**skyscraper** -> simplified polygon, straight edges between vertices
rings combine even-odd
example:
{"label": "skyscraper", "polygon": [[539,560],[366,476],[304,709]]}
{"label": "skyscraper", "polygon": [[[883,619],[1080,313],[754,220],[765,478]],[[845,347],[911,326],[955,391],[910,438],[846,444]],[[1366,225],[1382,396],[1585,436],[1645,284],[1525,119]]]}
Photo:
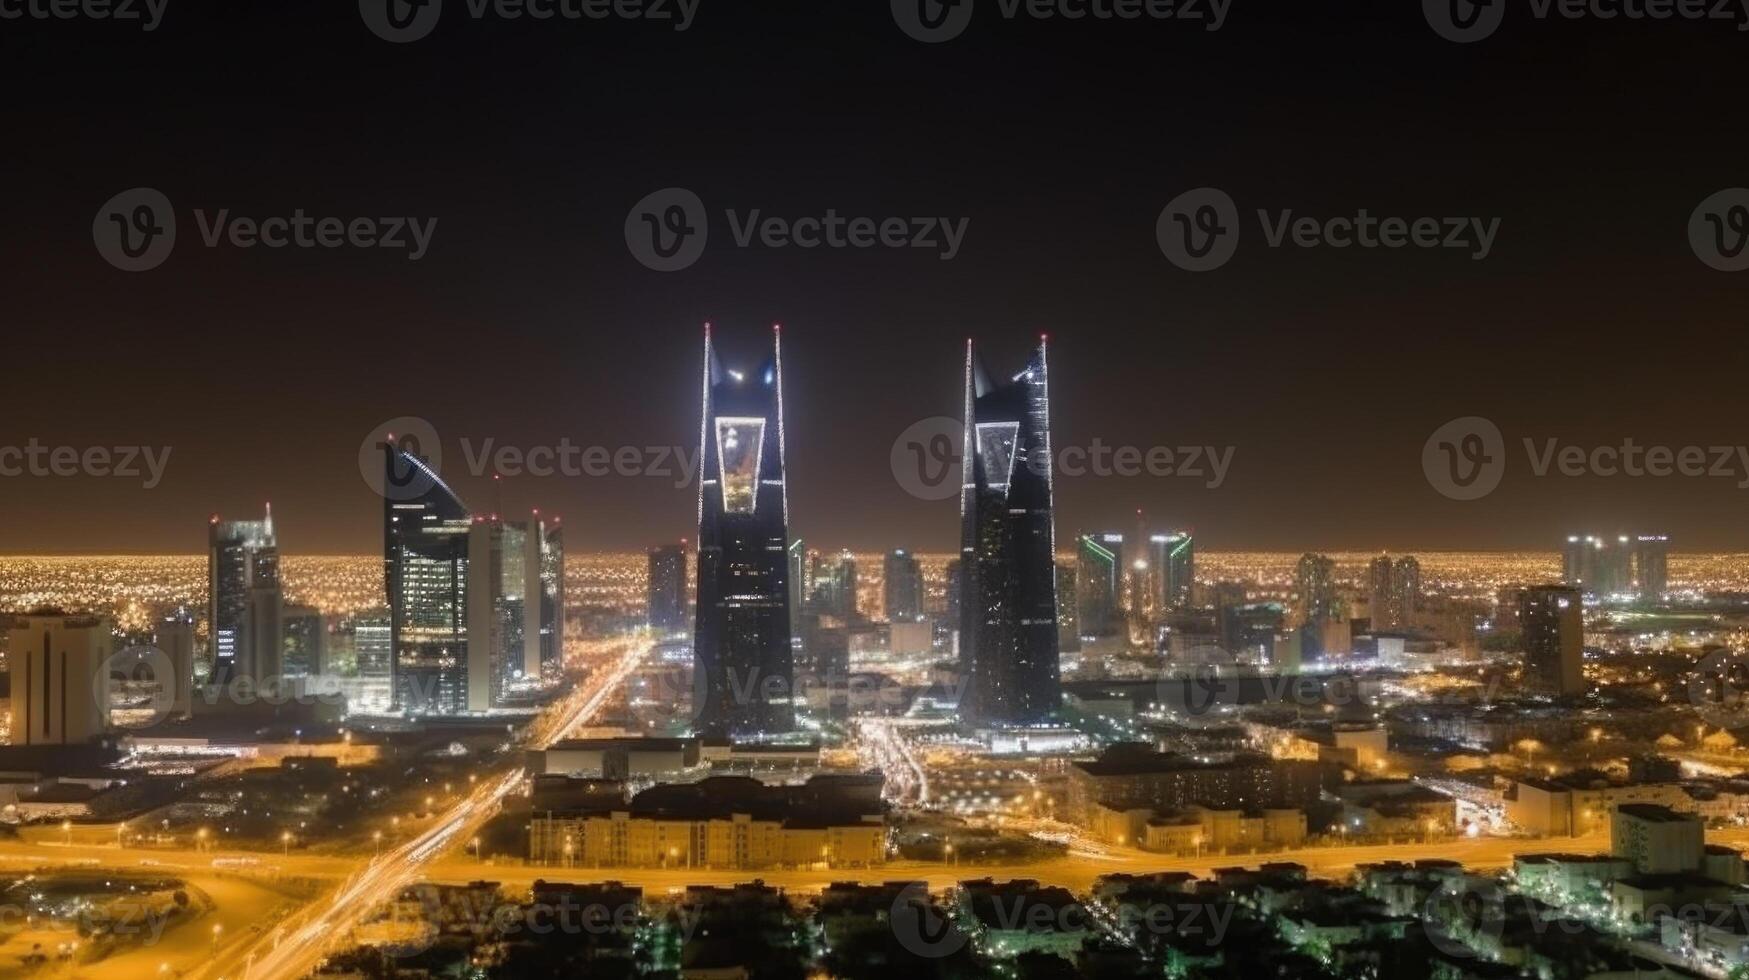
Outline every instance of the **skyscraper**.
{"label": "skyscraper", "polygon": [[966,682],[961,704],[962,718],[973,725],[1022,725],[1048,719],[1061,704],[1058,650],[1047,348],[1043,337],[1024,369],[1004,383],[992,382],[969,340],[966,349],[962,496],[962,540],[961,663]]}
{"label": "skyscraper", "polygon": [[1153,593],[1151,598],[1158,613],[1183,611],[1193,604],[1195,555],[1194,538],[1188,531],[1175,531],[1167,533],[1150,535],[1148,561],[1152,575]]}
{"label": "skyscraper", "polygon": [[1301,623],[1319,623],[1336,617],[1338,609],[1334,571],[1335,562],[1327,556],[1313,554],[1304,554],[1297,564],[1295,575],[1295,586],[1298,599],[1296,607]]}
{"label": "skyscraper", "polygon": [[652,630],[660,634],[670,634],[684,632],[688,624],[686,568],[687,562],[685,547],[681,544],[670,544],[650,549],[649,557],[647,595],[648,599],[647,621]]}
{"label": "skyscraper", "polygon": [[1078,618],[1082,634],[1089,636],[1116,636],[1125,634],[1123,608],[1123,584],[1125,576],[1123,561],[1123,535],[1112,532],[1080,535],[1077,539],[1077,569],[1075,598],[1078,604]]}
{"label": "skyscraper", "polygon": [[1078,593],[1078,564],[1059,561],[1056,565],[1059,622],[1058,641],[1060,653],[1078,653],[1081,649],[1081,635]]}
{"label": "skyscraper", "polygon": [[471,663],[467,629],[469,542],[473,519],[465,504],[420,457],[389,441],[384,444],[388,484],[399,489],[385,498],[384,554],[386,599],[390,612],[390,648],[391,696],[393,709],[403,713],[445,715],[487,710],[490,702],[489,647],[476,651],[483,663]]}
{"label": "skyscraper", "polygon": [[1669,539],[1667,535],[1658,534],[1652,535],[1642,534],[1636,536],[1634,543],[1634,574],[1636,594],[1642,602],[1659,602],[1668,590],[1668,561]]}
{"label": "skyscraper", "polygon": [[192,711],[193,655],[196,630],[195,614],[186,608],[180,608],[156,623],[152,644],[167,656],[174,676],[175,691],[170,706],[171,715],[186,717]]}
{"label": "skyscraper", "polygon": [[469,531],[466,634],[468,641],[468,677],[470,711],[479,699],[476,687],[483,679],[488,706],[502,704],[508,686],[540,678],[540,651],[541,547],[538,524],[505,521],[493,515],[475,519]]}
{"label": "skyscraper", "polygon": [[1371,624],[1374,629],[1390,629],[1401,625],[1396,619],[1393,608],[1393,562],[1388,556],[1382,555],[1371,560],[1368,567],[1368,593]]}
{"label": "skyscraper", "polygon": [[1412,556],[1403,556],[1397,560],[1393,569],[1391,600],[1393,615],[1397,625],[1406,627],[1414,625],[1416,615],[1421,608],[1421,570],[1418,560]]}
{"label": "skyscraper", "polygon": [[209,598],[208,619],[213,661],[210,677],[214,683],[224,684],[241,675],[257,681],[280,676],[283,638],[283,600],[280,586],[277,545],[270,504],[262,521],[221,521],[215,514],[209,525]]}
{"label": "skyscraper", "polygon": [[325,647],[326,635],[326,621],[320,610],[310,606],[294,604],[284,607],[284,645],[283,668],[287,677],[313,676],[324,672],[326,663]]}
{"label": "skyscraper", "polygon": [[1586,688],[1583,670],[1583,625],[1581,593],[1576,589],[1564,586],[1546,586],[1524,589],[1520,599],[1519,617],[1525,650],[1524,683],[1528,690],[1564,697],[1582,695]]}
{"label": "skyscraper", "polygon": [[694,640],[698,729],[709,734],[753,735],[786,732],[793,728],[793,652],[791,642],[787,500],[780,332],[774,327],[772,357],[751,375],[721,366],[707,325],[705,335],[701,429],[698,558]]}
{"label": "skyscraper", "polygon": [[1563,583],[1580,590],[1582,594],[1605,597],[1634,591],[1634,547],[1626,535],[1619,535],[1614,539],[1593,534],[1589,535],[1569,535],[1563,550]]}
{"label": "skyscraper", "polygon": [[536,575],[540,591],[537,625],[539,637],[538,649],[529,651],[533,658],[525,669],[538,675],[556,674],[562,669],[564,660],[565,601],[565,565],[562,518],[556,515],[546,520],[536,511],[532,527],[540,542]]}
{"label": "skyscraper", "polygon": [[7,646],[10,681],[12,745],[83,744],[107,729],[110,673],[106,662],[113,646],[113,623],[104,617],[44,613],[14,618]]}
{"label": "skyscraper", "polygon": [[924,616],[924,589],[921,567],[916,557],[902,548],[887,552],[884,560],[883,581],[885,612],[888,622],[920,622]]}

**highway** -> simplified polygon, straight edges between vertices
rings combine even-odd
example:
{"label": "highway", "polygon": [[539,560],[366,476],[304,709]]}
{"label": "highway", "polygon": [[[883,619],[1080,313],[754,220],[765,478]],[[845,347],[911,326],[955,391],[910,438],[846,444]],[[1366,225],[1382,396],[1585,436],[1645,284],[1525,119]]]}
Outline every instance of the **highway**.
{"label": "highway", "polygon": [[[221,980],[293,980],[310,973],[333,944],[346,942],[363,917],[422,879],[427,865],[476,833],[498,810],[502,799],[526,780],[526,772],[518,768],[495,781],[485,782],[439,817],[428,830],[363,865],[330,895],[323,897],[253,941],[238,944],[188,976]],[[634,642],[620,658],[595,673],[577,690],[537,721],[530,745],[543,749],[593,717],[642,660],[650,647]]]}

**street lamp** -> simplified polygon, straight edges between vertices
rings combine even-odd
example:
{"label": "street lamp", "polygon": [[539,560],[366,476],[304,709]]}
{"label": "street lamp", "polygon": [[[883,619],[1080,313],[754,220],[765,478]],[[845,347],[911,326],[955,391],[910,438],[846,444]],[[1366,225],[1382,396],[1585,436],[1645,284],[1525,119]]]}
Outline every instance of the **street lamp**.
{"label": "street lamp", "polygon": [[478,835],[471,839],[471,845],[475,852],[476,860],[483,864],[483,855],[481,847],[481,839]]}
{"label": "street lamp", "polygon": [[197,829],[196,833],[197,851],[205,849],[208,832],[206,828],[202,827]]}
{"label": "street lamp", "polygon": [[223,924],[215,924],[212,928],[213,943],[215,950],[220,941],[223,931]]}
{"label": "street lamp", "polygon": [[70,820],[63,820],[61,827],[64,835],[64,842],[66,846],[70,846],[70,833],[72,825]]}
{"label": "street lamp", "polygon": [[380,844],[382,837],[382,831],[378,830],[373,833],[373,858],[380,855]]}
{"label": "street lamp", "polygon": [[289,857],[289,845],[292,835],[290,831],[286,831],[282,833],[282,855]]}

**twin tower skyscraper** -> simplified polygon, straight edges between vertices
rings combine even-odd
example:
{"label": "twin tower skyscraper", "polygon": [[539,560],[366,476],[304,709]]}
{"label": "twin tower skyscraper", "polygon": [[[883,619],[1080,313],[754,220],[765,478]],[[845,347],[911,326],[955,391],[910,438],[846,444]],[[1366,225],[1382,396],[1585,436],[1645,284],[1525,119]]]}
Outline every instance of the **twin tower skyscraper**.
{"label": "twin tower skyscraper", "polygon": [[[707,735],[772,736],[795,728],[786,454],[781,328],[773,328],[771,355],[753,372],[724,369],[709,324],[705,329],[702,391],[694,689],[696,728]],[[977,728],[1013,727],[1047,720],[1059,707],[1060,691],[1047,349],[1043,337],[1021,371],[1005,381],[992,381],[970,340],[966,349],[961,493],[960,710],[962,721]]]}

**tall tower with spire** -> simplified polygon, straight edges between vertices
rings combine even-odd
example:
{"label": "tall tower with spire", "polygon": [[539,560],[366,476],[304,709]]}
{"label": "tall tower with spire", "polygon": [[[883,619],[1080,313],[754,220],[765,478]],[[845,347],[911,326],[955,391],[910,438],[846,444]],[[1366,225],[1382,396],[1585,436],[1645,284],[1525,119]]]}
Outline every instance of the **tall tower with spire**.
{"label": "tall tower with spire", "polygon": [[695,729],[710,735],[755,736],[789,732],[794,724],[786,476],[780,328],[773,327],[771,356],[753,372],[725,368],[720,362],[708,323],[705,328],[698,514],[699,518],[694,643],[695,658],[694,705]]}
{"label": "tall tower with spire", "polygon": [[962,512],[960,657],[965,686],[961,700],[961,719],[975,726],[1025,725],[1046,720],[1060,707],[1060,687],[1047,349],[1043,336],[1023,369],[1004,382],[992,382],[970,340],[966,347]]}

